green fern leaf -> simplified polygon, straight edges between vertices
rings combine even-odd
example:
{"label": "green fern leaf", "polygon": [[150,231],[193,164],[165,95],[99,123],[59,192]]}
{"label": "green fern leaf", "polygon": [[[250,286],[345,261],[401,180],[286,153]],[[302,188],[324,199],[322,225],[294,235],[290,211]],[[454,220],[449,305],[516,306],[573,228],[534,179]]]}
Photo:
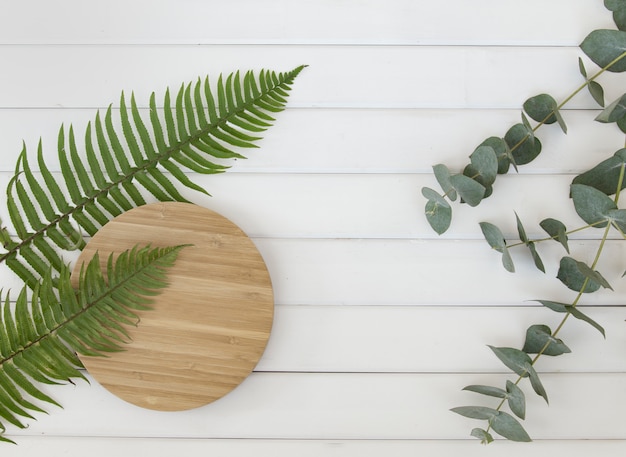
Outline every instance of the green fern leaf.
{"label": "green fern leaf", "polygon": [[143,190],[159,201],[187,201],[176,184],[198,192],[208,193],[192,179],[194,173],[206,174],[221,173],[229,167],[225,161],[244,157],[238,150],[258,147],[259,134],[271,126],[274,120],[272,115],[284,109],[293,82],[304,66],[285,73],[262,70],[256,77],[253,72],[237,73],[219,77],[215,86],[211,86],[208,78],[181,85],[172,104],[169,89],[165,91],[162,108],[158,109],[154,93],[150,98],[148,115],[143,117],[133,94],[129,104],[123,92],[120,101],[119,119],[121,128],[115,128],[111,106],[103,117],[98,113],[86,129],[84,151],[80,151],[72,125],[66,132],[63,126],[59,130],[57,146],[61,175],[52,174],[45,163],[41,143],[36,156],[41,174],[37,175],[31,170],[25,147],[20,156],[15,173],[7,188],[7,204],[9,216],[16,234],[9,242],[3,242],[4,252],[0,252],[0,263],[4,262],[32,289],[44,274],[44,265],[50,265],[58,273],[63,268],[59,256],[52,253],[57,249],[80,249],[85,245],[80,232],[92,235],[113,217],[145,202]]}
{"label": "green fern leaf", "polygon": [[112,254],[108,259],[106,273],[102,272],[97,254],[80,272],[78,292],[71,285],[69,268],[64,265],[61,269],[57,285],[53,284],[52,269],[48,271],[34,289],[30,303],[27,297],[28,287],[24,286],[13,306],[7,293],[0,309],[0,441],[8,441],[1,436],[7,423],[19,428],[24,428],[23,419],[33,419],[32,413],[46,411],[36,403],[58,404],[38,388],[38,383],[61,384],[73,378],[84,378],[81,371],[82,365],[77,356],[68,346],[78,353],[88,355],[103,355],[108,352],[120,351],[128,338],[124,325],[137,323],[138,318],[136,312],[149,306],[151,296],[167,285],[166,275],[183,246],[153,249],[148,246],[123,252],[115,261]]}

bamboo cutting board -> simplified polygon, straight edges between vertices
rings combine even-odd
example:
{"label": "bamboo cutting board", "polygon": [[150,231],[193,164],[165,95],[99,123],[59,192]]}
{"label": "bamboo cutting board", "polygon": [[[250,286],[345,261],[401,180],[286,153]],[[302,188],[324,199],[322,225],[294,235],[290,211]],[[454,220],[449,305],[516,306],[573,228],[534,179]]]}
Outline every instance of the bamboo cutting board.
{"label": "bamboo cutting board", "polygon": [[273,319],[273,295],[270,277],[262,257],[250,239],[232,222],[212,211],[192,204],[167,202],[147,205],[133,209],[115,218],[96,233],[80,255],[73,273],[75,280],[83,262],[90,260],[98,250],[103,267],[110,252],[121,252],[138,244],[162,247],[181,244],[193,244],[180,251],[175,264],[168,272],[168,287],[156,297],[151,310],[140,313],[141,322],[128,330],[132,339],[124,352],[112,354],[109,358],[80,356],[90,374],[107,389],[124,400],[145,408],[166,411],[186,410],[207,404],[227,394],[249,375],[261,357],[269,338]]}

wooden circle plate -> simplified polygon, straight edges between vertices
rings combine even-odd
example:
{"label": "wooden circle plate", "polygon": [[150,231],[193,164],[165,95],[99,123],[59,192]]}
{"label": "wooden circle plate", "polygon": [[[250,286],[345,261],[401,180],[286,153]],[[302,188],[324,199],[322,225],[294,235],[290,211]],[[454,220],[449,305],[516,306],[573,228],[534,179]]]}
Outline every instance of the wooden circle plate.
{"label": "wooden circle plate", "polygon": [[124,352],[114,353],[109,358],[80,356],[90,374],[107,389],[124,400],[142,407],[164,411],[186,410],[204,405],[222,397],[236,387],[250,374],[262,355],[270,335],[274,305],[271,281],[263,259],[250,239],[232,222],[212,211],[192,204],[167,202],[147,205],[133,209],[115,218],[96,233],[80,255],[73,273],[74,280],[83,262],[90,260],[98,250],[103,267],[110,252],[118,253],[137,245],[159,247],[186,244],[193,244],[181,250],[173,267],[168,270],[168,287],[156,297],[151,310],[140,312],[141,322],[128,330],[132,339]]}

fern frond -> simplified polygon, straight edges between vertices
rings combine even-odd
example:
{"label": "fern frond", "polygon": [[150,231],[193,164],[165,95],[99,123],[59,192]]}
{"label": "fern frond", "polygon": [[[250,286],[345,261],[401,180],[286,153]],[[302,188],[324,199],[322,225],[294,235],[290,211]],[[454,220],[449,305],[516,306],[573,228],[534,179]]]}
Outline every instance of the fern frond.
{"label": "fern frond", "polygon": [[143,117],[132,94],[129,103],[123,93],[120,100],[120,130],[115,129],[111,106],[102,117],[99,112],[86,128],[83,155],[78,147],[73,127],[60,127],[57,146],[61,173],[60,180],[46,166],[40,143],[37,155],[40,177],[32,171],[25,146],[19,157],[15,173],[7,188],[7,208],[18,238],[5,241],[6,233],[1,233],[5,252],[0,253],[0,263],[4,262],[32,289],[50,266],[59,273],[64,263],[55,249],[83,248],[82,231],[92,235],[111,218],[146,202],[138,188],[142,188],[160,201],[186,201],[175,183],[196,191],[207,193],[184,172],[207,174],[220,173],[229,168],[223,161],[244,157],[238,150],[256,147],[260,136],[274,121],[273,114],[284,110],[291,87],[303,66],[286,73],[279,73],[263,70],[257,75],[249,71],[242,76],[239,72],[219,77],[214,88],[207,78],[181,86],[173,99],[168,88],[164,95],[162,112],[157,107],[155,94],[150,97],[148,116]]}
{"label": "fern frond", "polygon": [[138,318],[136,312],[149,306],[152,296],[167,285],[166,279],[167,269],[172,265],[183,246],[166,248],[136,247],[120,254],[115,261],[113,255],[109,256],[105,275],[101,270],[98,254],[81,270],[77,292],[72,288],[69,267],[62,265],[58,281],[55,285],[50,269],[34,289],[31,302],[27,297],[28,286],[24,286],[13,307],[7,294],[0,308],[0,441],[7,441],[2,436],[6,423],[21,428],[25,427],[21,419],[33,419],[32,412],[45,412],[37,403],[59,404],[43,392],[37,384],[59,384],[74,378],[84,378],[80,370],[82,365],[75,352],[86,355],[99,355],[122,350],[122,345],[129,338],[123,325],[135,324]]}

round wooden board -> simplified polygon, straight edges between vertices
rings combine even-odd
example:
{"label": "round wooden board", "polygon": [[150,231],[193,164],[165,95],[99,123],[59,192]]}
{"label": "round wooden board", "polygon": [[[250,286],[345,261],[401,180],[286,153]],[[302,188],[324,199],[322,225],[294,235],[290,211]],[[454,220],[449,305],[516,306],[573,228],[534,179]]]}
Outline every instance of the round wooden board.
{"label": "round wooden board", "polygon": [[222,397],[236,387],[250,374],[262,355],[270,335],[274,306],[270,277],[263,259],[250,239],[233,223],[212,211],[192,204],[167,202],[147,205],[133,209],[115,218],[96,233],[80,255],[73,272],[73,280],[77,279],[80,266],[98,251],[103,267],[110,252],[119,253],[136,245],[162,247],[183,244],[193,244],[181,250],[174,265],[168,272],[168,287],[157,296],[150,310],[140,312],[141,322],[128,330],[132,339],[124,352],[114,353],[109,358],[80,356],[90,374],[107,389],[124,400],[142,407],[164,411],[186,410],[204,405]]}

